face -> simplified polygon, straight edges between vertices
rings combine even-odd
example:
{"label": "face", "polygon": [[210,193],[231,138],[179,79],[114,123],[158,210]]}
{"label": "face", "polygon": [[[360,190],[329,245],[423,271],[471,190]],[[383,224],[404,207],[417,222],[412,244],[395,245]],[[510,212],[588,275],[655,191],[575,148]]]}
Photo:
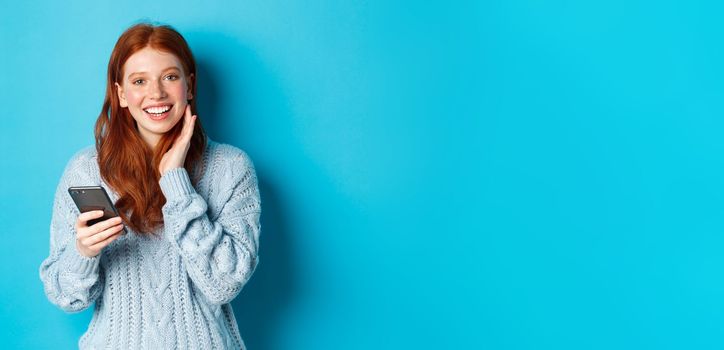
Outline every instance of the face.
{"label": "face", "polygon": [[150,47],[146,47],[130,56],[123,66],[123,80],[115,83],[122,108],[127,108],[137,123],[138,130],[142,138],[153,148],[160,139],[162,135],[172,129],[183,116],[189,100],[193,97],[190,91],[193,74],[186,77],[179,59],[173,54],[159,51]]}

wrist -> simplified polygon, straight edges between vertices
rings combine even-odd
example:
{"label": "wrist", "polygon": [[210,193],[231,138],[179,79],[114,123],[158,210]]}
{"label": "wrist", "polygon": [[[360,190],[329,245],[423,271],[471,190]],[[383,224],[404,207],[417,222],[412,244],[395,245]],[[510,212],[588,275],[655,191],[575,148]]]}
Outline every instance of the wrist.
{"label": "wrist", "polygon": [[98,255],[97,252],[94,256],[91,252],[86,251],[82,245],[80,245],[78,240],[76,240],[76,248],[79,254],[84,257],[89,258],[93,258],[97,256]]}
{"label": "wrist", "polygon": [[182,198],[195,193],[195,190],[187,172],[185,168],[181,167],[170,169],[165,173],[164,173],[160,179],[159,184],[163,193],[167,200]]}

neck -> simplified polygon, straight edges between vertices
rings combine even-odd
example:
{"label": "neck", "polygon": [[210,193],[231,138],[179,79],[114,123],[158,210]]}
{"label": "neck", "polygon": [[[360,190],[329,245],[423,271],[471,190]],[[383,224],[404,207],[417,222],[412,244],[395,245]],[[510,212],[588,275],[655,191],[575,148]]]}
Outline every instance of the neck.
{"label": "neck", "polygon": [[137,126],[136,125],[136,129],[143,141],[149,146],[151,150],[155,150],[156,146],[160,140],[161,136],[160,135],[143,133],[144,132],[139,131]]}

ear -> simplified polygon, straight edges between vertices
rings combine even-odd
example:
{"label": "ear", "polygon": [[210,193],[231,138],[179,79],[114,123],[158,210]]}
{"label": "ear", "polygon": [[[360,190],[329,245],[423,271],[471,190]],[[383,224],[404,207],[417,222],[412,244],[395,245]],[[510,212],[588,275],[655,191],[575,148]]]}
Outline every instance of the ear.
{"label": "ear", "polygon": [[193,94],[191,90],[192,90],[194,84],[193,84],[195,77],[193,73],[189,75],[187,81],[187,99],[189,100],[193,99]]}
{"label": "ear", "polygon": [[120,107],[124,108],[128,107],[128,104],[125,97],[123,93],[123,89],[121,85],[120,86],[117,82],[113,84],[115,84],[119,100],[120,104]]}

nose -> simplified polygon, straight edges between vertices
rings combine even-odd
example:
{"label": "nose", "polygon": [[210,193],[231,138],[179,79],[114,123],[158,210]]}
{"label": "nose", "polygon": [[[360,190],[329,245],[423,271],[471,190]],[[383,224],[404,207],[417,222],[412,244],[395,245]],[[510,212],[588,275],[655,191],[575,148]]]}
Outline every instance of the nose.
{"label": "nose", "polygon": [[150,89],[149,93],[151,98],[156,99],[160,99],[166,97],[165,89],[161,83],[157,81],[153,81],[153,82],[148,85],[150,85],[149,89]]}

